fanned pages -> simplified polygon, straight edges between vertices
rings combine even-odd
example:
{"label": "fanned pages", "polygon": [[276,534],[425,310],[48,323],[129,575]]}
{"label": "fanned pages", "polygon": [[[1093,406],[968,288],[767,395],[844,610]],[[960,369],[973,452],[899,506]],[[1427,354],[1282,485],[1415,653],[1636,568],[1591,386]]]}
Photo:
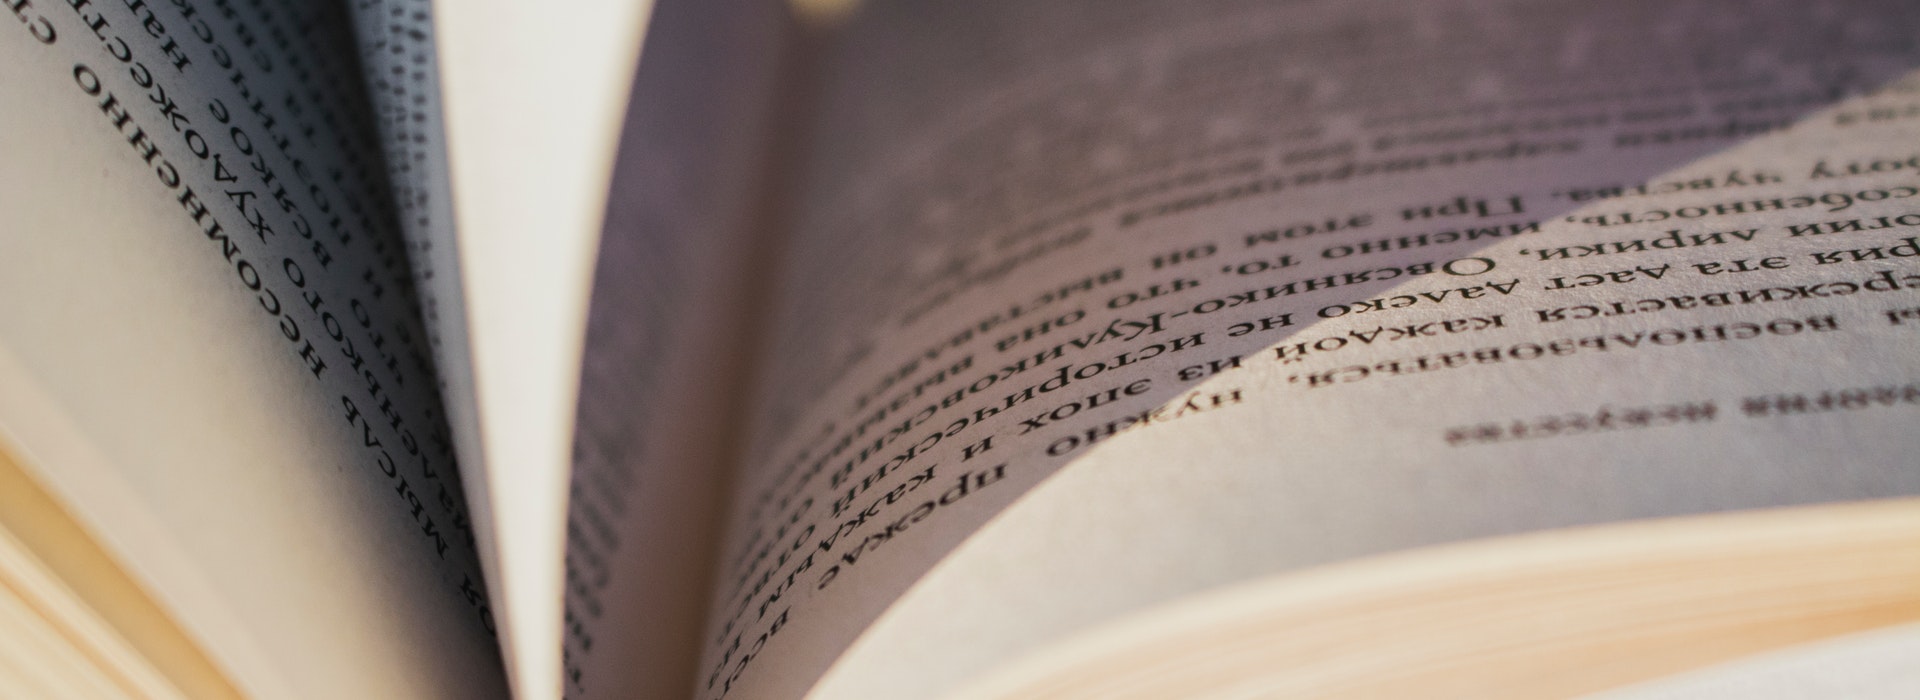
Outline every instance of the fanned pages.
{"label": "fanned pages", "polygon": [[[1832,639],[1920,621],[1916,516],[1920,466],[1920,5],[1908,0],[879,0],[460,1],[9,0],[0,31],[0,565],[0,695],[816,699],[1327,695],[1663,697],[1728,688],[1870,680],[1912,635]],[[1859,691],[1902,693],[1912,679],[1890,676]]]}
{"label": "fanned pages", "polygon": [[1920,624],[1908,624],[1812,643],[1621,689],[1592,696],[1587,700],[1677,700],[1706,697],[1740,697],[1752,700],[1788,700],[1796,698],[1844,697],[1856,700],[1896,700],[1920,696],[1920,668],[1911,662],[1920,656]]}

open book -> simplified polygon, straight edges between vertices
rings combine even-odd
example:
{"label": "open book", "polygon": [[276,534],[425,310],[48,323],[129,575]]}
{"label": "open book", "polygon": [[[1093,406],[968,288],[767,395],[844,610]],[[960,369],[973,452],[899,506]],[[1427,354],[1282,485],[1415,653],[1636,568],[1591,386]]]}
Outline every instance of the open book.
{"label": "open book", "polygon": [[1920,57],[1920,6],[1906,0],[1299,1],[879,0],[854,9],[740,0],[544,3],[406,1],[10,0],[0,28],[0,641],[0,696],[19,697],[841,698],[1405,695],[1673,697],[1730,682],[1707,667],[1858,681],[1911,658],[1920,612]]}

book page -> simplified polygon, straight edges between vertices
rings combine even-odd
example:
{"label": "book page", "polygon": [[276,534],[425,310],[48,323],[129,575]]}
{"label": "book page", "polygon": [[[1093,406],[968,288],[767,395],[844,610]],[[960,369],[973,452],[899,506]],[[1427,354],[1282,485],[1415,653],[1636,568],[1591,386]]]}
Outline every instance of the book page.
{"label": "book page", "polygon": [[0,83],[9,97],[0,142],[0,202],[7,221],[0,243],[0,445],[72,512],[248,697],[271,698],[399,697],[500,698],[507,692],[450,438],[442,412],[344,8],[330,1],[236,7],[183,1],[167,3],[8,3],[12,21],[0,35]]}
{"label": "book page", "polygon": [[1527,530],[1655,516],[1910,494],[1920,490],[1913,464],[1920,210],[1915,109],[1918,11],[1909,2],[875,3],[854,19],[829,69],[763,365],[767,370],[722,567],[698,693],[703,697],[928,697],[1079,628],[1215,586],[1372,553]]}
{"label": "book page", "polygon": [[767,227],[778,112],[794,26],[779,0],[664,0],[657,4],[635,79],[610,191],[595,274],[581,374],[568,509],[565,696],[572,698],[681,698],[691,691],[730,461],[741,426],[732,425],[751,373],[748,336],[758,315],[750,306],[776,246]]}
{"label": "book page", "polygon": [[568,453],[592,267],[627,91],[652,3],[615,0],[573,0],[561,3],[401,0],[356,0],[352,5],[403,224],[461,460],[477,475],[470,485],[490,589],[506,633],[502,641],[517,696],[554,698],[561,690],[562,564],[566,535]]}

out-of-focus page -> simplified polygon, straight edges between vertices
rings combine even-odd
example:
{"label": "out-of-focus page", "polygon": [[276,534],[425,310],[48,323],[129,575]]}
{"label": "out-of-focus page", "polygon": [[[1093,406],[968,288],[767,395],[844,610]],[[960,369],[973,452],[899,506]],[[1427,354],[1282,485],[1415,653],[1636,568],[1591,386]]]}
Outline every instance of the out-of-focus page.
{"label": "out-of-focus page", "polygon": [[566,696],[572,698],[680,698],[690,693],[713,562],[739,400],[751,373],[745,336],[754,313],[746,306],[773,244],[765,223],[776,105],[792,24],[779,0],[665,0],[657,4],[634,83],[612,183],[595,275],[581,377],[567,531]]}
{"label": "out-of-focus page", "polygon": [[504,697],[506,688],[460,483],[343,7],[321,1],[238,7],[185,3],[13,4],[0,45],[0,82],[8,99],[0,142],[0,300],[0,439],[152,593],[247,695],[261,697]]}
{"label": "out-of-focus page", "polygon": [[[465,484],[490,602],[503,629],[513,630],[501,582],[510,570],[502,564],[495,499],[507,497],[496,487],[481,440],[481,420],[466,299],[461,271],[460,242],[456,232],[431,2],[427,0],[357,0],[350,4],[366,91],[375,116],[386,172],[424,322],[424,337],[435,359],[438,385],[456,452],[469,476]],[[550,549],[511,570],[552,572]],[[520,507],[551,512],[558,505],[533,503],[525,497]],[[512,631],[501,644],[503,654],[513,655]]]}
{"label": "out-of-focus page", "polygon": [[1920,267],[1915,94],[1920,8],[1900,1],[1829,2],[876,2],[856,16],[829,67],[763,366],[766,370],[697,690],[703,698],[797,696],[861,638],[817,691],[822,697],[926,697],[1073,630],[1211,586],[1369,553],[1524,530],[1652,516],[1913,493]]}
{"label": "out-of-focus page", "polygon": [[1820,698],[1852,698],[1858,700],[1895,700],[1920,696],[1920,668],[1913,661],[1920,656],[1920,625],[1908,624],[1791,647],[1783,650],[1607,692],[1586,696],[1586,700],[1683,700],[1689,698],[1747,698],[1755,700],[1812,700]]}

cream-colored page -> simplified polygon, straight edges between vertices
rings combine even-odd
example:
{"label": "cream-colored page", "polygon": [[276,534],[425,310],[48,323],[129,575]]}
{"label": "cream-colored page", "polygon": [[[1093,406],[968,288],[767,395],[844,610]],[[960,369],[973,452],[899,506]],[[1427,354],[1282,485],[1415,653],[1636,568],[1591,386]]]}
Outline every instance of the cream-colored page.
{"label": "cream-colored page", "polygon": [[762,348],[764,376],[699,680],[700,697],[927,697],[1102,620],[1235,581],[1378,552],[1517,531],[1642,517],[1920,493],[1913,432],[1920,368],[1920,181],[1915,77],[1920,8],[1900,1],[1834,2],[1141,2],[872,3],[853,19],[828,71],[770,338]]}
{"label": "cream-colored page", "polygon": [[205,3],[24,3],[9,3],[12,20],[0,34],[0,84],[6,99],[0,148],[0,440],[89,526],[246,694],[264,698],[505,697],[506,691],[470,524],[354,53],[344,6],[324,1],[237,7]]}
{"label": "cream-colored page", "polygon": [[1895,700],[1920,696],[1920,668],[1913,661],[1920,656],[1920,625],[1907,624],[1793,647],[1672,677],[1587,696],[1585,700],[1684,700],[1690,698],[1744,698],[1754,700],[1815,700],[1823,698],[1850,698],[1856,700]]}

